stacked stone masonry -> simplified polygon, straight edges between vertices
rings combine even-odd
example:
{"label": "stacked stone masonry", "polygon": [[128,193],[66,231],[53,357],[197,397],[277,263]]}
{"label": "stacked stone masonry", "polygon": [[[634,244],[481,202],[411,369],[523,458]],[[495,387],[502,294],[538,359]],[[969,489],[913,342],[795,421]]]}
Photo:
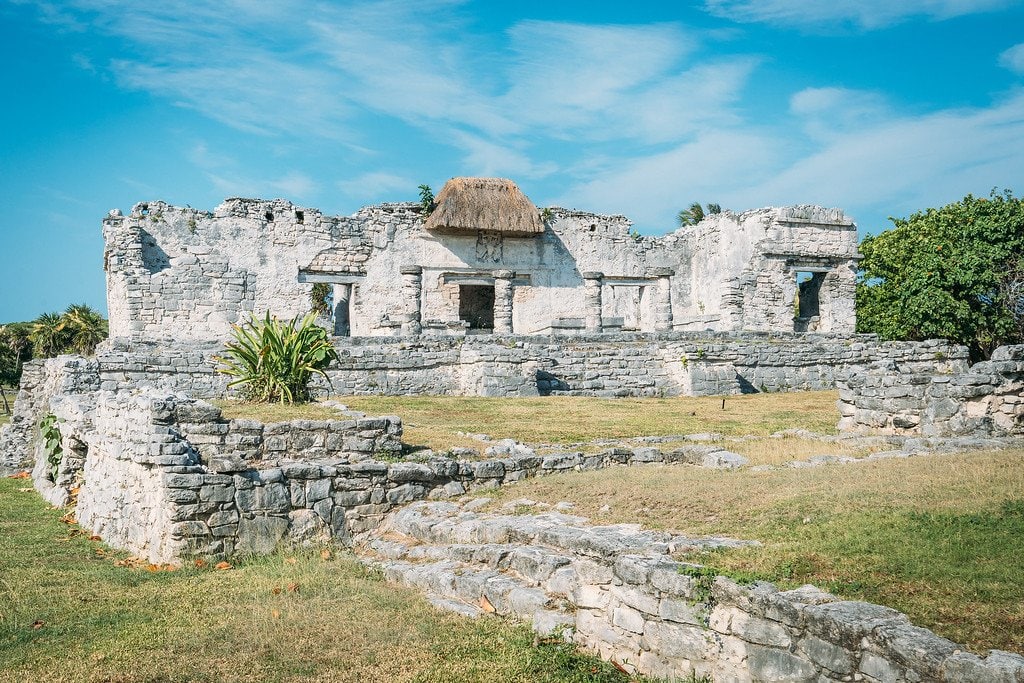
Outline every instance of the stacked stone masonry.
{"label": "stacked stone masonry", "polygon": [[51,412],[58,418],[65,452],[54,476],[37,433],[17,446],[35,458],[33,476],[37,488],[56,505],[69,502],[71,489],[77,489],[77,518],[111,545],[162,563],[192,556],[224,558],[250,553],[270,553],[282,544],[316,542],[348,543],[351,534],[372,529],[395,506],[426,498],[449,497],[547,474],[650,462],[688,463],[731,468],[735,456],[714,445],[695,444],[664,453],[651,447],[611,448],[594,456],[568,452],[542,456],[504,444],[502,456],[473,462],[435,456],[424,462],[396,461],[401,455],[401,423],[398,418],[357,416],[336,420],[297,420],[269,425],[250,420],[225,420],[217,407],[200,400],[145,390],[138,392],[96,392],[58,395],[39,413]]}
{"label": "stacked stone masonry", "polygon": [[[413,337],[423,334],[545,334],[561,332],[708,330],[803,331],[850,335],[855,327],[853,296],[858,258],[856,226],[840,211],[811,206],[760,209],[738,213],[727,211],[661,237],[639,236],[628,219],[552,207],[544,212],[543,231],[526,237],[491,228],[501,217],[485,217],[480,228],[441,233],[427,227],[420,205],[408,203],[365,207],[351,216],[331,216],[286,201],[232,198],[208,212],[157,201],[137,203],[127,215],[113,209],[103,222],[111,336],[153,340],[178,338],[186,329],[191,339],[223,340],[233,324],[269,312],[284,318],[307,313],[313,284],[329,284],[331,314],[323,322],[340,336]],[[484,209],[466,205],[460,209],[470,214]]]}
{"label": "stacked stone masonry", "polygon": [[[571,337],[533,336],[498,336],[335,339],[340,359],[327,370],[329,382],[315,378],[318,394],[391,394],[527,396],[559,394],[609,396],[660,396],[733,394],[834,388],[836,373],[884,359],[942,368],[935,345],[897,342],[881,343],[872,335],[840,337],[812,333],[674,333],[580,335]],[[204,397],[224,396],[228,378],[216,372],[220,344],[132,341],[121,337],[103,344],[97,358],[102,389],[117,390],[146,387]],[[953,358],[967,357],[964,349],[943,347],[942,352]]]}
{"label": "stacked stone masonry", "polygon": [[933,342],[935,361],[920,363],[897,357],[878,361],[859,368],[851,368],[838,376],[840,420],[839,428],[843,431],[932,436],[1024,436],[1024,346],[1008,346],[995,349],[990,360],[969,365],[962,348],[951,354],[942,342]]}
{"label": "stacked stone masonry", "polygon": [[677,681],[706,676],[719,683],[747,681],[931,681],[1007,683],[1024,679],[1024,656],[993,650],[984,659],[925,629],[913,626],[904,614],[882,606],[841,600],[812,586],[782,592],[769,583],[741,585],[726,577],[710,574],[702,567],[673,560],[669,554],[738,544],[727,539],[696,539],[640,530],[636,525],[590,526],[585,519],[562,514],[500,514],[475,512],[476,500],[464,507],[450,502],[417,503],[392,514],[378,532],[362,537],[362,553],[391,580],[422,589],[436,605],[472,616],[482,614],[481,606],[529,622],[543,635],[561,630],[579,643],[628,670]]}

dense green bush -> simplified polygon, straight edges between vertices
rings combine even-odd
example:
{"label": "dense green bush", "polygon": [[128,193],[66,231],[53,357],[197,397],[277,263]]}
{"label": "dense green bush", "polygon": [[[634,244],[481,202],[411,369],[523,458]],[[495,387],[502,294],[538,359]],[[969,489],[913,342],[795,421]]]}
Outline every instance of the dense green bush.
{"label": "dense green bush", "polygon": [[1024,201],[1007,192],[992,192],[989,198],[967,196],[962,200],[937,209],[930,208],[904,219],[892,219],[895,228],[863,239],[859,250],[864,254],[861,279],[857,289],[858,332],[874,332],[886,339],[920,340],[930,338],[945,338],[968,346],[974,359],[987,358],[997,346],[1022,342],[1024,300]]}
{"label": "dense green bush", "polygon": [[308,383],[314,373],[326,377],[324,369],[338,357],[326,331],[315,325],[315,314],[308,314],[300,320],[297,316],[289,321],[282,321],[267,313],[263,319],[253,319],[240,325],[234,325],[232,332],[234,340],[226,344],[225,354],[216,359],[222,364],[218,371],[236,378],[229,383],[229,387],[241,386],[247,398],[252,401],[289,403],[309,400]]}

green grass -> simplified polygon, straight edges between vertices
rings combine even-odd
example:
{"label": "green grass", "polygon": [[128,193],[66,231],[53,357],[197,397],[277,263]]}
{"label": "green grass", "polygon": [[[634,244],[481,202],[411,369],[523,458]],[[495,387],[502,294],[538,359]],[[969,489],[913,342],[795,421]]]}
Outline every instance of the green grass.
{"label": "green grass", "polygon": [[834,391],[775,394],[759,394],[725,397],[725,410],[722,406],[723,397],[685,397],[662,399],[569,397],[517,398],[510,399],[469,397],[396,397],[382,396],[336,397],[351,408],[371,414],[395,414],[402,417],[405,430],[403,441],[409,444],[443,450],[454,445],[480,445],[476,442],[467,443],[457,432],[487,434],[497,439],[512,438],[528,443],[567,444],[594,440],[709,432],[720,432],[727,435],[748,435],[763,436],[786,429],[801,428],[824,433],[834,433],[839,416],[835,404],[837,396]]}
{"label": "green grass", "polygon": [[522,496],[546,502],[573,501],[577,512],[601,523],[629,522],[694,534],[718,534],[762,541],[762,548],[715,553],[695,558],[727,571],[748,574],[792,587],[811,582],[845,597],[888,605],[907,613],[914,622],[980,652],[992,647],[1024,653],[1024,475],[1024,450],[913,458],[804,469],[723,472],[676,466],[613,469],[529,480],[495,492],[492,507]]}
{"label": "green grass", "polygon": [[472,621],[435,610],[413,590],[386,584],[346,554],[325,559],[315,551],[253,559],[226,571],[188,567],[171,572],[113,566],[125,555],[108,550],[60,520],[61,511],[46,508],[24,479],[1,479],[0,484],[0,681],[338,681],[626,681],[613,667],[563,645],[544,641],[535,646],[531,631],[491,617]]}

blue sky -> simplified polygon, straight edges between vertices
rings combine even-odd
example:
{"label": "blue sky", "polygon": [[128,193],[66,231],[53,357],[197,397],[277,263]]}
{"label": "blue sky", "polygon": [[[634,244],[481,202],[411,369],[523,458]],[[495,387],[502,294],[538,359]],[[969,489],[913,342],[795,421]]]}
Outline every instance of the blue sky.
{"label": "blue sky", "polygon": [[535,203],[628,215],[645,235],[672,230],[676,212],[693,201],[716,202],[735,210],[801,202],[843,207],[866,234],[886,228],[887,218],[1005,187],[1024,193],[1024,0],[707,0],[703,2],[510,2],[442,0],[308,3],[283,0],[120,2],[116,0],[0,1],[0,82],[6,103],[0,110],[0,321],[27,319],[80,301],[105,309],[100,221],[109,209],[157,199],[210,210],[227,196],[281,197],[331,213],[350,214],[365,204],[415,199],[421,182],[438,189],[452,175],[493,175],[514,178]]}

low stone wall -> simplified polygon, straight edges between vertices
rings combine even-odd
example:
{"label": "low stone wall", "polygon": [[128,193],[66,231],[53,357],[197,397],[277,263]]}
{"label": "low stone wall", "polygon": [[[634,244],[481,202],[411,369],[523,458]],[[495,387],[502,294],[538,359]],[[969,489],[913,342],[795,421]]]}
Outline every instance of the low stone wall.
{"label": "low stone wall", "polygon": [[964,359],[952,358],[936,365],[908,362],[898,359],[885,360],[850,370],[838,378],[840,419],[839,429],[843,431],[932,436],[1024,436],[1024,345],[1001,347],[994,351],[990,360],[969,366]]}
{"label": "low stone wall", "polygon": [[[555,394],[610,396],[661,396],[733,394],[834,388],[837,372],[883,359],[936,367],[936,354],[944,361],[967,358],[966,349],[938,342],[879,342],[871,334],[843,337],[809,334],[677,332],[651,334],[627,333],[555,337],[533,336],[491,336],[395,338],[339,338],[334,342],[341,358],[328,369],[329,384],[316,377],[315,386],[320,394],[531,396]],[[220,345],[143,342],[123,339],[110,340],[97,356],[102,388],[110,390],[145,387],[206,397],[225,395],[228,377],[216,373],[213,357],[222,351]]]}
{"label": "low stone wall", "polygon": [[352,534],[374,528],[395,506],[417,500],[458,496],[475,489],[493,487],[535,476],[629,464],[673,462],[725,468],[737,466],[743,459],[716,446],[696,443],[666,453],[651,447],[611,448],[594,456],[568,452],[539,456],[524,448],[499,448],[505,456],[470,462],[435,456],[424,462],[385,462],[372,457],[395,458],[401,452],[401,421],[395,417],[353,417],[349,419],[262,424],[251,420],[223,420],[219,408],[200,400],[146,390],[130,394],[102,391],[55,398],[49,409],[59,418],[65,455],[54,479],[42,450],[36,448],[35,486],[50,500],[61,505],[69,500],[71,489],[78,488],[77,518],[110,545],[148,557],[152,562],[169,562],[192,556],[227,558],[239,554],[271,552],[282,543],[349,543]]}
{"label": "low stone wall", "polygon": [[94,391],[99,388],[98,364],[94,360],[73,356],[62,356],[55,358],[30,361],[24,365],[20,389],[14,404],[11,421],[0,430],[0,476],[31,468],[36,460],[34,449],[41,419],[51,411],[50,404],[55,397]]}
{"label": "low stone wall", "polygon": [[715,681],[932,681],[1002,683],[1024,680],[1024,656],[993,650],[984,659],[929,631],[912,625],[905,615],[884,606],[841,600],[812,586],[782,592],[767,582],[745,586],[700,566],[672,560],[668,555],[681,550],[729,545],[726,539],[694,539],[641,530],[634,525],[590,526],[585,519],[562,514],[520,515],[482,514],[449,502],[417,503],[393,514],[378,532],[362,539],[362,553],[391,580],[423,589],[436,605],[473,616],[491,611],[529,621],[541,634],[566,629],[573,639],[627,670],[678,681],[708,675]]}

